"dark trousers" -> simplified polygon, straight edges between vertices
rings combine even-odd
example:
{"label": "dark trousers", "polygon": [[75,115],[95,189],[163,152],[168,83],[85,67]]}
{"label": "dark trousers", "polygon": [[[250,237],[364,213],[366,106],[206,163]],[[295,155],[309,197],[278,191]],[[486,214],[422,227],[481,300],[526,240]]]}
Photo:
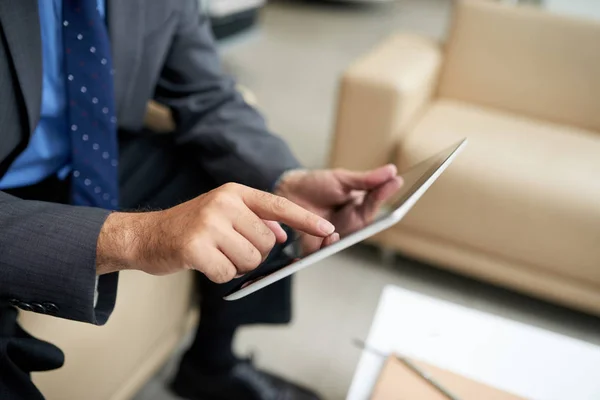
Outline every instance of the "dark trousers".
{"label": "dark trousers", "polygon": [[[154,136],[120,135],[120,206],[125,210],[163,209],[171,207],[213,189],[216,185],[206,172],[199,169],[194,159],[195,155],[173,145],[168,136]],[[9,306],[0,307],[0,396],[1,400],[14,399],[38,399],[42,397],[29,379],[29,372],[50,370],[60,367],[63,362],[62,352],[53,345],[36,339],[20,328],[16,322],[17,310]],[[241,300],[226,303],[222,298],[237,282],[217,286],[201,274],[197,274],[201,314],[201,324],[231,329],[241,325],[261,323],[287,323],[291,317],[291,279],[283,280]],[[40,184],[7,192],[24,199],[68,203],[69,195],[69,183],[50,178]],[[283,253],[280,246],[272,252],[266,262],[285,262]]]}

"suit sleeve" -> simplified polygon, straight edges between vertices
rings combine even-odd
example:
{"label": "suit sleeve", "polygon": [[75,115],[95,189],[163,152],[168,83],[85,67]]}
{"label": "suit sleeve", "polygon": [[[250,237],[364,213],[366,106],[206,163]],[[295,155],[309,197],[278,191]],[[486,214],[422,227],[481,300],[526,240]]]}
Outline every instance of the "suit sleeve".
{"label": "suit sleeve", "polygon": [[23,309],[69,319],[98,324],[105,324],[114,306],[118,276],[116,273],[101,276],[98,280],[98,301],[94,307],[94,295],[96,287],[96,249],[99,232],[110,211],[105,210],[56,204],[43,202],[22,200],[0,191],[0,301],[11,304]]}
{"label": "suit sleeve", "polygon": [[180,16],[180,22],[162,71],[155,94],[156,101],[171,107],[177,127],[177,143],[193,148],[194,156],[204,170],[211,174],[218,184],[233,181],[263,190],[270,190],[281,174],[287,170],[301,166],[282,139],[270,133],[261,115],[244,101],[235,88],[233,80],[223,74],[207,17],[199,13],[197,0],[187,0]]}

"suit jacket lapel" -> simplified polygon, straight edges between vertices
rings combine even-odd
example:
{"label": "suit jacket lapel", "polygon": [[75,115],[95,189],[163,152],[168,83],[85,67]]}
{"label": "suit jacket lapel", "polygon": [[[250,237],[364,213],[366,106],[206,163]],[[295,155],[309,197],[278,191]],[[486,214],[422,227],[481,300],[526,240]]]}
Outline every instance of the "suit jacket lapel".
{"label": "suit jacket lapel", "polygon": [[111,39],[113,62],[113,67],[115,71],[114,85],[115,85],[116,106],[118,117],[121,121],[127,115],[124,108],[130,102],[133,91],[133,83],[142,59],[145,17],[143,4],[143,0],[129,0],[125,1],[113,0],[107,0],[109,34]]}
{"label": "suit jacket lapel", "polygon": [[40,115],[42,88],[42,53],[40,27],[37,0],[0,0],[0,20],[6,39],[9,51],[27,110],[27,118],[29,126],[29,133],[32,133],[37,125]]}

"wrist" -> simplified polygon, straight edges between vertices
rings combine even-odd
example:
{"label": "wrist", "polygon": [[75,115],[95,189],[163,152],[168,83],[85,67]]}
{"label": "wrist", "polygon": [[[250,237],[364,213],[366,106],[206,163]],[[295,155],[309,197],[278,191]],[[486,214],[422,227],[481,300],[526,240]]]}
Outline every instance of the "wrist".
{"label": "wrist", "polygon": [[116,212],[109,215],[102,227],[98,238],[96,260],[96,270],[98,275],[130,269],[141,269],[142,264],[140,261],[144,259],[142,253],[147,241],[144,237],[147,234],[152,216],[155,212],[143,213],[128,213]]}
{"label": "wrist", "polygon": [[304,176],[309,172],[305,169],[293,169],[287,171],[282,174],[276,183],[274,187],[273,193],[279,196],[287,197],[293,192],[297,182]]}

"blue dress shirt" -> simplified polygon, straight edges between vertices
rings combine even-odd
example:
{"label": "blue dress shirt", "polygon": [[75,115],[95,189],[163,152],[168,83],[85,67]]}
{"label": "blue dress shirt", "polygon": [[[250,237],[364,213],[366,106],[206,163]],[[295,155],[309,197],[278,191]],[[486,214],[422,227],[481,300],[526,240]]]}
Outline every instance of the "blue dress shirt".
{"label": "blue dress shirt", "polygon": [[[42,87],[42,99],[40,120],[32,136],[28,146],[16,159],[0,182],[0,190],[31,185],[37,183],[54,174],[58,174],[59,178],[64,179],[70,171],[71,141],[67,127],[66,104],[67,100],[62,39],[62,0],[38,0],[42,45],[43,78]],[[104,0],[96,0],[98,9],[103,17],[105,14],[105,5]]]}

